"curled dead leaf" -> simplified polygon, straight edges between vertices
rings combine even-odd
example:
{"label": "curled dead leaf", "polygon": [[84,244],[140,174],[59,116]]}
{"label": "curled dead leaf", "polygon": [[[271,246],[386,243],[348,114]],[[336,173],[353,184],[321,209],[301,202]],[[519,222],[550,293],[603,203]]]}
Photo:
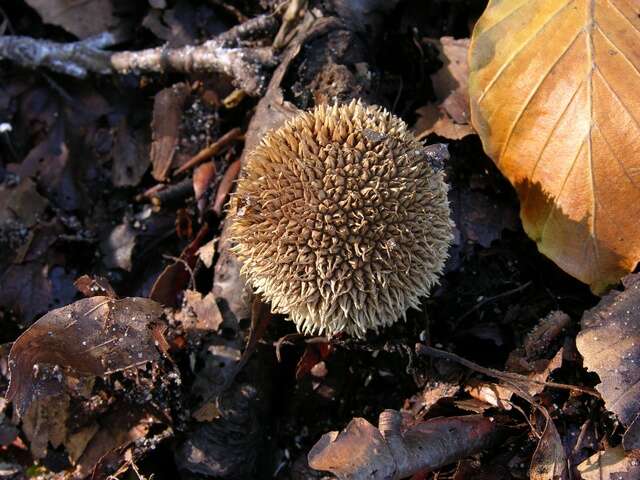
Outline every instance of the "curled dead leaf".
{"label": "curled dead leaf", "polygon": [[495,438],[498,428],[494,420],[478,415],[432,419],[414,426],[405,431],[401,429],[402,418],[400,412],[385,409],[380,415],[378,429],[362,418],[354,418],[342,432],[331,432],[324,435],[314,446],[308,454],[309,465],[316,470],[330,471],[340,479],[359,480],[385,480],[406,478],[418,472],[427,472],[456,461],[489,446]]}
{"label": "curled dead leaf", "polygon": [[184,295],[184,299],[183,318],[182,322],[183,328],[187,331],[196,330],[204,333],[217,331],[223,321],[222,316],[218,308],[214,295],[211,292],[204,296],[199,292],[192,290],[185,290]]}
{"label": "curled dead leaf", "polygon": [[114,299],[118,297],[110,283],[106,278],[99,276],[92,277],[88,275],[83,275],[74,281],[74,285],[85,297],[104,296]]}
{"label": "curled dead leaf", "polygon": [[4,184],[0,185],[0,225],[4,226],[10,222],[18,222],[27,227],[34,226],[47,208],[48,204],[47,200],[38,193],[36,189],[36,184],[29,178],[22,178],[17,185],[11,188]]}
{"label": "curled dead leaf", "polygon": [[567,462],[562,441],[555,425],[548,413],[545,410],[546,421],[546,425],[532,458],[530,469],[530,480],[563,480],[567,479]]}

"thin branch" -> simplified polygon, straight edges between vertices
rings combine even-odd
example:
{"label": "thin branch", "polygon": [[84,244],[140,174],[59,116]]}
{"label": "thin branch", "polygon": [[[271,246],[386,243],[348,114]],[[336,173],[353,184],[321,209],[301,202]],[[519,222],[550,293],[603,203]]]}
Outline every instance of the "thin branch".
{"label": "thin branch", "polygon": [[23,67],[34,69],[40,67],[44,67],[56,72],[84,79],[88,72],[103,74],[113,73],[109,61],[112,54],[102,49],[116,44],[116,38],[110,33],[104,33],[94,37],[72,43],[65,44],[22,36],[0,36],[0,59],[7,59]]}
{"label": "thin branch", "polygon": [[242,133],[241,129],[236,127],[226,133],[212,144],[204,148],[178,168],[174,173],[174,175],[178,175],[196,166],[209,159],[221,151],[226,146],[233,141],[242,137]]}
{"label": "thin branch", "polygon": [[66,44],[20,36],[0,36],[0,59],[10,60],[24,67],[33,69],[41,67],[79,78],[85,78],[89,72],[105,75],[116,73],[124,74],[132,72],[164,72],[169,70],[186,73],[215,71],[230,76],[234,85],[252,95],[261,95],[266,87],[272,69],[278,63],[270,47],[253,47],[250,43],[257,38],[271,36],[277,28],[277,20],[271,15],[262,15],[245,22],[198,46],[187,46],[180,48],[170,48],[165,46],[138,51],[111,52],[104,49],[114,46],[123,40],[121,35],[106,32],[84,40]]}
{"label": "thin branch", "polygon": [[494,296],[486,298],[479,302],[475,305],[469,310],[458,318],[456,322],[460,322],[471,314],[479,309],[486,304],[511,295],[519,292],[529,287],[532,283],[532,281],[529,281],[524,284],[520,286],[510,290]]}
{"label": "thin branch", "polygon": [[575,391],[593,396],[597,398],[602,398],[596,390],[588,388],[559,383],[534,380],[523,375],[510,372],[504,372],[479,365],[453,353],[427,346],[423,344],[417,344],[415,348],[416,352],[420,355],[424,355],[447,360],[455,362],[477,372],[502,381],[511,385],[518,384],[522,385],[531,384],[536,384],[554,388]]}

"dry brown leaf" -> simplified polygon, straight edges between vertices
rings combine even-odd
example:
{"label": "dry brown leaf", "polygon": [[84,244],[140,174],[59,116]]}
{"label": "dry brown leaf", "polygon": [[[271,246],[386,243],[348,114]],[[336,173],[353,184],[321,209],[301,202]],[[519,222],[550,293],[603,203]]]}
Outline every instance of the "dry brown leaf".
{"label": "dry brown leaf", "polygon": [[81,38],[85,38],[108,30],[114,21],[113,13],[112,0],[25,0],[28,4],[38,12],[44,22],[63,27],[67,31]]}
{"label": "dry brown leaf", "polygon": [[576,467],[581,476],[582,480],[635,480],[640,478],[640,461],[625,454],[623,448],[618,447],[604,450],[593,455]]}
{"label": "dry brown leaf", "polygon": [[30,443],[30,450],[34,457],[39,458],[44,458],[47,453],[47,448],[49,443],[55,448],[59,447],[65,440],[68,434],[67,425],[70,414],[69,410],[70,400],[68,395],[62,393],[60,394],[52,395],[34,402],[27,409],[23,418],[22,429]]}
{"label": "dry brown leaf", "polygon": [[76,293],[72,285],[73,279],[71,272],[67,272],[63,266],[57,263],[61,260],[55,258],[55,244],[58,237],[63,231],[62,226],[55,219],[47,223],[40,223],[28,231],[28,235],[13,259],[13,263],[0,274],[0,305],[17,313],[25,324],[29,325],[39,316],[45,313],[52,308],[60,306],[71,301]]}
{"label": "dry brown leaf", "polygon": [[175,307],[177,303],[177,297],[187,286],[189,282],[193,283],[193,269],[197,260],[197,253],[209,231],[208,225],[204,224],[200,229],[191,243],[184,248],[179,258],[165,268],[158,276],[153,285],[149,294],[149,298],[166,306],[170,306]]}
{"label": "dry brown leaf", "polygon": [[568,478],[567,473],[567,463],[563,445],[559,434],[551,418],[545,412],[547,417],[545,429],[533,454],[530,469],[530,480],[564,480]]}
{"label": "dry brown leaf", "polygon": [[14,405],[19,414],[25,414],[32,402],[61,393],[62,384],[56,375],[47,375],[45,379],[34,376],[34,368],[41,364],[69,370],[79,376],[88,375],[101,376],[128,368],[142,365],[150,361],[160,361],[160,354],[155,345],[156,341],[153,325],[158,322],[163,312],[162,307],[154,301],[143,298],[128,298],[117,300],[107,297],[97,296],[80,300],[72,304],[47,313],[22,334],[14,343],[9,355],[10,384],[6,396]]}
{"label": "dry brown leaf", "polygon": [[453,140],[459,140],[475,132],[469,124],[459,124],[454,122],[442,105],[438,105],[430,103],[417,109],[416,113],[418,116],[416,123],[412,129],[415,133],[417,138],[423,139],[432,133],[445,138]]}
{"label": "dry brown leaf", "polygon": [[526,359],[532,361],[548,354],[549,346],[565,332],[571,324],[571,318],[565,313],[561,311],[553,311],[539,321],[532,331],[527,334],[523,346]]}
{"label": "dry brown leaf", "polygon": [[100,426],[96,423],[91,423],[68,436],[65,442],[65,447],[72,463],[75,464],[86,449],[89,444],[98,432],[100,430]]}
{"label": "dry brown leaf", "polygon": [[434,91],[437,98],[442,100],[442,107],[456,124],[469,124],[470,119],[467,89],[468,89],[468,76],[469,72],[467,60],[469,45],[469,38],[457,39],[446,36],[435,42],[440,52],[440,57],[444,66],[432,76]]}
{"label": "dry brown leaf", "polygon": [[29,178],[22,178],[18,184],[11,188],[4,184],[0,185],[0,225],[6,224],[10,222],[19,222],[26,227],[30,227],[35,225],[44,212],[48,205],[48,201],[37,192],[35,183]]}
{"label": "dry brown leaf", "polygon": [[424,416],[433,407],[442,400],[447,399],[453,399],[460,389],[460,386],[457,380],[442,381],[440,380],[432,379],[427,381],[422,390],[412,397],[406,400],[404,404],[403,410],[408,412],[417,418]]}
{"label": "dry brown leaf", "polygon": [[470,385],[465,386],[465,391],[474,399],[479,400],[492,406],[506,410],[512,410],[511,399],[513,395],[513,390],[498,384],[490,382],[470,382]]}
{"label": "dry brown leaf", "polygon": [[542,392],[545,387],[544,382],[548,380],[550,374],[555,370],[561,368],[563,357],[563,349],[561,348],[551,360],[540,360],[534,365],[539,369],[529,374],[528,377],[534,381],[527,386],[529,395],[536,395]]}
{"label": "dry brown leaf", "polygon": [[218,308],[214,295],[210,293],[203,297],[202,293],[192,290],[186,290],[184,294],[185,305],[184,309],[188,310],[188,315],[185,316],[185,319],[191,319],[188,325],[183,324],[185,330],[197,330],[205,332],[212,332],[217,331],[223,321],[222,316]]}
{"label": "dry brown leaf", "polygon": [[637,92],[640,75],[640,54],[637,46],[640,39],[640,2],[636,0],[492,0],[475,27],[470,48],[470,96],[472,121],[482,140],[485,150],[517,190],[521,201],[521,216],[526,233],[537,242],[539,250],[566,271],[599,292],[634,269],[640,257],[640,202],[638,153],[640,149],[640,97]]}
{"label": "dry brown leaf", "polygon": [[207,268],[211,268],[213,265],[213,261],[216,251],[216,245],[217,239],[212,239],[204,245],[198,249],[197,254],[199,258],[202,262]]}
{"label": "dry brown leaf", "polygon": [[106,278],[99,276],[82,275],[82,276],[75,280],[74,285],[85,297],[104,296],[115,299],[118,297],[110,283]]}
{"label": "dry brown leaf", "polygon": [[584,359],[584,367],[597,373],[601,381],[596,387],[604,399],[606,408],[616,414],[620,420],[628,429],[623,438],[623,444],[626,449],[640,449],[640,424],[637,420],[640,408],[640,274],[627,276],[624,281],[626,288],[623,292],[614,291],[603,298],[598,305],[584,314],[582,320],[582,330],[576,338],[576,347]]}
{"label": "dry brown leaf", "polygon": [[146,171],[149,165],[149,142],[145,141],[140,132],[134,131],[129,127],[125,117],[115,126],[114,141],[112,153],[113,160],[112,165],[112,182],[114,186],[119,187],[135,186],[139,183]]}
{"label": "dry brown leaf", "polygon": [[342,432],[333,431],[324,435],[314,446],[308,456],[309,464],[314,469],[333,472],[339,479],[346,478],[362,479],[367,478],[393,478],[395,471],[395,460],[379,430],[373,425],[363,418],[354,418]]}
{"label": "dry brown leaf", "polygon": [[[80,479],[87,478],[92,472],[107,456],[111,452],[119,449],[146,436],[154,420],[135,408],[122,408],[112,412],[103,419],[103,426],[93,435],[78,459],[73,474],[73,479]],[[105,475],[93,475],[92,478],[106,478]]]}
{"label": "dry brown leaf", "polygon": [[469,45],[469,39],[457,39],[445,36],[438,40],[428,39],[427,41],[440,51],[439,58],[443,64],[442,68],[431,76],[437,104],[427,104],[417,110],[419,118],[413,129],[418,138],[423,138],[432,133],[453,140],[457,140],[475,132],[470,124],[470,118],[468,96],[468,70],[467,57]]}
{"label": "dry brown leaf", "polygon": [[[563,338],[563,334],[571,323],[571,318],[562,311],[553,311],[539,321],[537,325],[528,333],[523,342],[523,346],[510,353],[506,366],[509,371],[526,375],[534,382],[527,385],[528,394],[533,396],[542,392],[545,387],[544,383],[552,372],[562,366],[564,348],[557,348]],[[556,352],[552,358],[547,358],[552,351]]]}
{"label": "dry brown leaf", "polygon": [[189,87],[184,83],[179,83],[157,93],[154,100],[153,117],[151,125],[152,131],[152,141],[150,155],[152,166],[152,176],[159,181],[164,181],[172,165],[178,142],[179,130],[181,123],[184,104],[189,94]]}
{"label": "dry brown leaf", "polygon": [[194,196],[196,201],[200,200],[212,183],[215,178],[217,170],[214,162],[208,162],[199,166],[194,169],[192,181],[193,181]]}
{"label": "dry brown leaf", "polygon": [[401,427],[402,420],[400,412],[385,409],[380,415],[378,429],[363,418],[354,418],[342,432],[330,432],[322,436],[308,454],[309,466],[317,470],[329,471],[342,480],[382,480],[406,478],[418,472],[426,472],[442,467],[490,446],[498,429],[494,420],[480,415],[475,415],[432,419],[418,424],[404,431]]}
{"label": "dry brown leaf", "polygon": [[222,178],[218,187],[213,204],[211,209],[219,216],[221,215],[227,198],[231,190],[240,171],[241,163],[239,159],[229,165]]}

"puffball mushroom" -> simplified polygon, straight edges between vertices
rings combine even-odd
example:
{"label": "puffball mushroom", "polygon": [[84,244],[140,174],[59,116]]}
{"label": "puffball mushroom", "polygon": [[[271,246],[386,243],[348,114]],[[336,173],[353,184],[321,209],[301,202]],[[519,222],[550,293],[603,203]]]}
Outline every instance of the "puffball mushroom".
{"label": "puffball mushroom", "polygon": [[271,303],[274,312],[288,315],[301,332],[333,335],[342,332],[361,337],[369,330],[392,324],[405,315],[408,307],[418,308],[420,297],[428,295],[442,271],[453,235],[444,173],[430,165],[423,145],[408,131],[405,122],[381,108],[354,101],[349,104],[317,107],[312,111],[300,113],[280,128],[268,132],[248,157],[232,201],[236,210],[230,229],[233,251],[242,262],[241,273],[255,291]]}

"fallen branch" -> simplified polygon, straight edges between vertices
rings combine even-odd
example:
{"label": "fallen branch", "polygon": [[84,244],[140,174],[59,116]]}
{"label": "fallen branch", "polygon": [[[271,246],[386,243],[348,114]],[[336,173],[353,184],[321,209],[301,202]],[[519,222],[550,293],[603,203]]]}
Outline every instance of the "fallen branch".
{"label": "fallen branch", "polygon": [[197,46],[187,46],[179,48],[160,47],[138,51],[111,52],[106,50],[124,40],[120,35],[106,32],[84,40],[66,44],[20,36],[0,36],[0,59],[6,59],[24,67],[33,69],[42,67],[82,79],[90,72],[104,75],[116,73],[123,74],[134,72],[164,72],[169,70],[184,73],[215,71],[230,76],[234,85],[252,95],[257,96],[263,93],[269,79],[269,73],[278,63],[270,47],[253,47],[249,43],[257,38],[273,35],[277,27],[277,20],[271,15],[261,15],[237,26],[220,35]]}

